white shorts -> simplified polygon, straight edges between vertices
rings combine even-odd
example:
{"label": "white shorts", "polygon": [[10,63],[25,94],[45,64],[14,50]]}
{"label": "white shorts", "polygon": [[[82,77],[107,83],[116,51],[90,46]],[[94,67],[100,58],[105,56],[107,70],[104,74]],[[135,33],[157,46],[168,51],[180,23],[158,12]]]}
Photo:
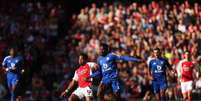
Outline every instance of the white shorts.
{"label": "white shorts", "polygon": [[181,82],[181,89],[182,93],[184,93],[188,91],[191,91],[193,87],[193,81],[188,81],[186,82]]}
{"label": "white shorts", "polygon": [[77,96],[81,99],[84,97],[89,96],[93,96],[93,93],[90,87],[81,88],[79,87],[72,93]]}

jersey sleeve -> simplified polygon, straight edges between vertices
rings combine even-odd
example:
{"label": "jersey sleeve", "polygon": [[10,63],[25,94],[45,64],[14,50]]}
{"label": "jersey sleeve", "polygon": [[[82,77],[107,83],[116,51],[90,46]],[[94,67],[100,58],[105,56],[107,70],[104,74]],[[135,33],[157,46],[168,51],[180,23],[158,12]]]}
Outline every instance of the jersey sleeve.
{"label": "jersey sleeve", "polygon": [[78,76],[76,72],[76,70],[73,78],[73,80],[78,81]]}
{"label": "jersey sleeve", "polygon": [[127,61],[140,62],[142,60],[140,59],[129,56],[124,56],[118,55],[114,53],[111,53],[111,57],[115,60],[120,60]]}
{"label": "jersey sleeve", "polygon": [[151,76],[152,74],[152,61],[154,60],[150,60],[148,66],[148,71]]}
{"label": "jersey sleeve", "polygon": [[9,56],[5,57],[2,63],[3,68],[5,66],[6,66],[7,61],[8,57]]}
{"label": "jersey sleeve", "polygon": [[148,69],[149,67],[151,70],[152,66],[152,60],[150,60],[148,65]]}
{"label": "jersey sleeve", "polygon": [[149,67],[149,64],[152,59],[151,57],[148,57],[147,62],[146,62]]}

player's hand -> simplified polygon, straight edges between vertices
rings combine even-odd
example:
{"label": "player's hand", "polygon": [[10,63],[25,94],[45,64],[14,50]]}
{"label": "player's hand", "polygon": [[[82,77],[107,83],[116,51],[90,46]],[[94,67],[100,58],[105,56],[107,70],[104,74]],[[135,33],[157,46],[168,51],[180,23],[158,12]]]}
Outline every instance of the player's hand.
{"label": "player's hand", "polygon": [[153,77],[152,76],[148,76],[149,81],[150,80],[153,80]]}
{"label": "player's hand", "polygon": [[8,72],[9,70],[9,68],[4,68],[2,69],[4,73]]}
{"label": "player's hand", "polygon": [[9,70],[9,68],[5,68],[5,72],[8,72]]}
{"label": "player's hand", "polygon": [[21,71],[21,73],[22,75],[25,71],[23,68]]}
{"label": "player's hand", "polygon": [[62,97],[66,95],[66,92],[64,91],[59,95]]}
{"label": "player's hand", "polygon": [[68,94],[69,90],[67,89],[61,93],[60,96],[62,97]]}

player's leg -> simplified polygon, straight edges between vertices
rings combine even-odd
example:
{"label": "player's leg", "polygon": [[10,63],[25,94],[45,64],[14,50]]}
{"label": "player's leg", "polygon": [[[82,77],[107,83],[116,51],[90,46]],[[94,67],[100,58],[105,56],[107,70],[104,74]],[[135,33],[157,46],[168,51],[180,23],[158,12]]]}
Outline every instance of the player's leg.
{"label": "player's leg", "polygon": [[188,96],[187,94],[188,98],[188,101],[191,101],[192,91],[188,91]]}
{"label": "player's leg", "polygon": [[188,100],[187,99],[187,92],[184,92],[182,93],[184,101]]}
{"label": "player's leg", "polygon": [[188,100],[187,99],[187,89],[186,82],[181,82],[181,88],[182,94],[184,101]]}
{"label": "player's leg", "polygon": [[93,93],[91,88],[90,87],[87,87],[83,88],[83,90],[85,92],[83,92],[85,96],[86,100],[87,101],[92,101]]}
{"label": "player's leg", "polygon": [[12,101],[15,101],[16,97],[15,92],[18,82],[18,79],[17,78],[13,78],[12,80],[11,93],[11,97]]}
{"label": "player's leg", "polygon": [[80,101],[80,98],[81,100],[84,96],[83,92],[82,94],[83,90],[81,88],[77,88],[70,96],[68,99],[68,101]]}
{"label": "player's leg", "polygon": [[101,82],[98,87],[97,95],[99,100],[100,101],[104,101],[104,93],[106,89],[106,85]]}
{"label": "player's leg", "polygon": [[189,81],[188,84],[188,88],[187,86],[188,90],[187,93],[188,101],[191,101],[192,91],[193,85],[193,81]]}
{"label": "player's leg", "polygon": [[92,101],[92,97],[90,96],[86,96],[85,99],[86,97],[86,101]]}
{"label": "player's leg", "polygon": [[160,90],[159,86],[157,82],[152,82],[153,90],[156,100],[160,100]]}
{"label": "player's leg", "polygon": [[162,101],[166,101],[166,97],[165,94],[167,87],[167,83],[165,82],[161,82],[160,85],[160,96],[162,100]]}
{"label": "player's leg", "polygon": [[166,101],[165,91],[167,90],[163,89],[161,91],[160,89],[160,94],[162,101]]}
{"label": "player's leg", "polygon": [[119,101],[123,101],[121,100],[120,91],[120,84],[118,79],[116,80],[112,80],[112,89],[116,100]]}
{"label": "player's leg", "polygon": [[80,101],[79,97],[77,95],[73,94],[72,93],[68,99],[68,101]]}
{"label": "player's leg", "polygon": [[9,78],[7,74],[7,83],[10,95],[10,100],[12,100],[12,86],[11,79],[10,76]]}
{"label": "player's leg", "polygon": [[160,93],[155,93],[155,96],[156,100],[160,101],[158,100],[160,100]]}
{"label": "player's leg", "polygon": [[18,77],[16,76],[14,77],[13,77],[12,81],[11,94],[12,97],[15,101],[16,97],[15,92],[17,85],[19,81]]}
{"label": "player's leg", "polygon": [[16,85],[18,81],[17,80],[14,75],[15,74],[8,73],[7,76],[7,84],[9,89],[10,95],[10,101],[15,101],[15,91],[14,93],[16,86],[14,85]]}

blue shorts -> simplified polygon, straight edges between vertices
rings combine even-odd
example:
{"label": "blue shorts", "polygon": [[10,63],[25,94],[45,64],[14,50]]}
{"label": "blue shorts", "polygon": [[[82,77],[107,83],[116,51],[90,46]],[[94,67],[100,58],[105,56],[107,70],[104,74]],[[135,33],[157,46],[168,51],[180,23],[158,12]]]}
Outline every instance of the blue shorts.
{"label": "blue shorts", "polygon": [[152,83],[154,94],[156,94],[160,93],[160,90],[165,90],[167,87],[167,83],[165,82],[157,82],[153,81]]}
{"label": "blue shorts", "polygon": [[8,87],[12,87],[13,85],[17,85],[17,84],[19,80],[19,75],[14,73],[8,72],[7,75],[7,81]]}
{"label": "blue shorts", "polygon": [[118,79],[118,78],[111,79],[105,78],[103,78],[101,82],[103,84],[107,86],[111,86],[114,93],[115,92],[116,94],[116,92],[120,92],[120,83]]}

